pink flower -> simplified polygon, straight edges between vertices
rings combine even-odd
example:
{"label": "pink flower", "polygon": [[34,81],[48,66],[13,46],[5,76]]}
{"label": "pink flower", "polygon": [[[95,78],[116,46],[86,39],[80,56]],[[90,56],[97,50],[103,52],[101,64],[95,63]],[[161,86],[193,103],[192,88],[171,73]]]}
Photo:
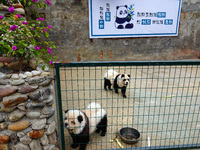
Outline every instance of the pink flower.
{"label": "pink flower", "polygon": [[4,17],[0,15],[0,16],[1,21]]}
{"label": "pink flower", "polygon": [[18,47],[14,45],[12,48],[14,50],[18,49],[16,48]]}
{"label": "pink flower", "polygon": [[14,25],[13,24],[10,28],[11,31],[15,31],[18,27],[19,26]]}
{"label": "pink flower", "polygon": [[38,18],[42,21],[45,19],[42,18]]}
{"label": "pink flower", "polygon": [[47,30],[45,27],[43,30],[44,34]]}
{"label": "pink flower", "polygon": [[53,62],[52,61],[48,62],[51,64],[49,65],[53,65]]}
{"label": "pink flower", "polygon": [[48,27],[48,28],[52,28],[49,24]]}
{"label": "pink flower", "polygon": [[17,17],[20,18],[21,18],[21,14],[17,14]]}
{"label": "pink flower", "polygon": [[32,0],[33,2],[37,2],[39,0]]}
{"label": "pink flower", "polygon": [[27,25],[29,23],[24,21],[21,23]]}
{"label": "pink flower", "polygon": [[48,50],[48,53],[51,54],[51,48],[49,46]]}
{"label": "pink flower", "polygon": [[35,46],[36,51],[37,50],[41,49],[41,47]]}
{"label": "pink flower", "polygon": [[14,13],[15,10],[13,6],[9,8],[9,11],[12,13]]}
{"label": "pink flower", "polygon": [[46,0],[45,2],[47,5],[48,3],[50,7],[51,5],[51,4],[49,0]]}
{"label": "pink flower", "polygon": [[39,20],[43,21],[45,19],[41,18],[38,18],[40,19],[36,19],[37,22]]}

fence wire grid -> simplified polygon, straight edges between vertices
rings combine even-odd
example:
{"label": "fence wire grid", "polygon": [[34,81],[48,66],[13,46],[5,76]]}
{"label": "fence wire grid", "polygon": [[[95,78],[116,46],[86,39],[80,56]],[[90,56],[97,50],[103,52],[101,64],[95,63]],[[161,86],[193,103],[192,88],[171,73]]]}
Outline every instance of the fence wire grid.
{"label": "fence wire grid", "polygon": [[[90,141],[87,146],[87,150],[108,149],[120,149],[119,145],[114,140],[111,144],[110,140],[112,140],[116,137],[125,149],[162,149],[185,148],[196,148],[200,147],[200,72],[200,61],[165,61],[163,62],[95,62],[73,63],[64,63],[66,64],[57,63],[54,72],[56,76],[57,109],[61,143],[63,150],[71,150],[72,139],[63,123],[64,110],[71,109],[77,109],[82,110],[86,108],[89,103],[94,102],[98,102],[107,113],[108,123],[107,132],[105,138],[96,133],[90,134]],[[127,88],[126,93],[127,98],[123,98],[121,92],[117,94],[113,91],[104,91],[104,75],[109,69],[113,69],[121,74],[131,74],[130,83]],[[127,144],[122,141],[118,134],[119,129],[123,127],[133,127],[139,131],[141,136],[136,144]]]}

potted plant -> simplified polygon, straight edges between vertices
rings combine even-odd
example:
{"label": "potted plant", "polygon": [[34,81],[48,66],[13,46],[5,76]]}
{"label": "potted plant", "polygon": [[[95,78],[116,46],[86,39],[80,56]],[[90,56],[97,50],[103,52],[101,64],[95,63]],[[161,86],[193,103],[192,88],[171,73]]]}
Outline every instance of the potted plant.
{"label": "potted plant", "polygon": [[[6,56],[15,57],[19,62],[19,67],[21,72],[22,68],[22,65],[24,60],[29,60],[33,58],[37,58],[37,59],[41,58],[44,62],[50,66],[53,64],[53,58],[55,58],[51,53],[52,48],[56,48],[56,47],[53,42],[45,40],[44,41],[44,37],[46,40],[49,36],[49,32],[52,28],[50,25],[46,26],[44,24],[44,19],[40,17],[38,17],[34,20],[26,20],[20,13],[16,12],[14,6],[16,6],[17,5],[11,6],[14,4],[10,4],[9,9],[10,14],[7,18],[7,16],[0,16],[0,51],[8,55]],[[23,1],[24,7],[26,7],[30,6],[34,4],[38,7],[43,8],[49,5],[51,5],[50,4],[49,0],[47,0],[44,2],[38,2],[38,0],[32,0],[28,1]],[[37,13],[36,16],[38,16]]]}

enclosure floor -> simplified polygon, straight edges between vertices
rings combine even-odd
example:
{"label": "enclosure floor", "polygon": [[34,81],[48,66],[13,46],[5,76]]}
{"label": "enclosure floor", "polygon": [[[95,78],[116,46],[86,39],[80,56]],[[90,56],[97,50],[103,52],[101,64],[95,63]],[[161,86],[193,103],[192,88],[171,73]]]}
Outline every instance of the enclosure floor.
{"label": "enclosure floor", "polygon": [[[126,92],[127,98],[122,98],[121,91],[117,94],[113,91],[105,91],[103,88],[103,77],[105,72],[112,67],[77,68],[69,69],[64,68],[60,71],[61,89],[62,103],[63,111],[69,109],[78,109],[82,110],[87,107],[88,104],[94,101],[99,103],[106,110],[108,117],[108,127],[106,136],[102,137],[98,134],[94,133],[90,138],[90,142],[87,146],[87,150],[108,149],[115,149],[120,148],[116,142],[110,143],[109,141],[113,139],[117,136],[120,142],[125,148],[130,147],[144,147],[153,146],[174,145],[199,143],[199,134],[200,122],[199,117],[200,110],[199,83],[200,71],[195,68],[187,67],[176,67],[175,68],[171,67],[170,68],[164,67],[116,67],[114,68],[117,72],[131,74],[131,80]],[[124,143],[117,134],[120,128],[128,126],[133,127],[142,133],[138,143],[132,145]],[[66,150],[71,150],[72,140],[66,129],[64,129]]]}

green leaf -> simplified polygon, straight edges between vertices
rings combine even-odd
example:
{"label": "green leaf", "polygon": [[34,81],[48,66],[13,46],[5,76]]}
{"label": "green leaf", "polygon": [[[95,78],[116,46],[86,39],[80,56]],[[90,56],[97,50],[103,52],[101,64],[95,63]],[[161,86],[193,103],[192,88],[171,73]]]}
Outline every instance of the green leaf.
{"label": "green leaf", "polygon": [[43,71],[45,69],[45,65],[43,65],[42,68]]}
{"label": "green leaf", "polygon": [[19,49],[19,53],[22,54],[24,54],[24,49]]}
{"label": "green leaf", "polygon": [[28,1],[28,2],[29,7],[32,3],[31,1]]}
{"label": "green leaf", "polygon": [[49,37],[49,33],[47,32],[45,32],[45,36],[48,38]]}

